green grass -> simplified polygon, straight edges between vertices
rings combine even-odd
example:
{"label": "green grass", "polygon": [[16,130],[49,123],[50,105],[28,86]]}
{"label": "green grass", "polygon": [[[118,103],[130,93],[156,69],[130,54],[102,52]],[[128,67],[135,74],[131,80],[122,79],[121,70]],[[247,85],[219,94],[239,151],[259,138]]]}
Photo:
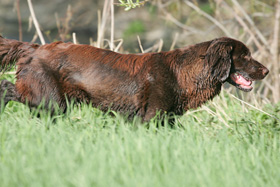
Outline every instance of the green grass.
{"label": "green grass", "polygon": [[146,29],[145,30],[145,26],[143,22],[139,20],[138,20],[131,22],[128,28],[124,31],[123,35],[125,38],[133,36],[135,37],[136,34],[142,34],[144,33]]}
{"label": "green grass", "polygon": [[[25,105],[11,102],[0,116],[0,186],[6,187],[21,186],[109,186],[192,186],[207,187],[211,186],[218,187],[264,186],[275,187],[280,185],[280,138],[279,134],[280,128],[279,121],[263,113],[244,106],[234,99],[226,95],[217,98],[211,103],[197,111],[191,111],[181,117],[176,117],[176,123],[174,127],[166,126],[157,128],[159,121],[154,120],[148,124],[141,125],[138,118],[128,122],[125,117],[117,114],[113,117],[87,105],[75,106],[64,115],[54,116],[55,120],[47,114],[42,114],[41,118],[37,118]],[[266,105],[263,110],[280,118],[280,106]]]}

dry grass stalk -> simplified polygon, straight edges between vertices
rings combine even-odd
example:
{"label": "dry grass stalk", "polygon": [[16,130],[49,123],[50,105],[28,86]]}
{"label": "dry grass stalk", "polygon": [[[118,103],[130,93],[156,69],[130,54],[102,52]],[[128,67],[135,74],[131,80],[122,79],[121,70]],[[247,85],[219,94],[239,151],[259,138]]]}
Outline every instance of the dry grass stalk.
{"label": "dry grass stalk", "polygon": [[280,10],[280,0],[277,0],[276,5],[276,9],[274,27],[273,37],[272,46],[272,53],[273,67],[274,85],[274,89],[272,93],[273,97],[273,99],[275,103],[280,101],[280,90],[279,81],[280,77],[279,70],[279,53],[278,55],[279,49],[278,43],[279,41],[279,28]]}
{"label": "dry grass stalk", "polygon": [[180,33],[176,32],[172,43],[170,49],[171,50],[173,50],[175,47],[179,34]]}
{"label": "dry grass stalk", "polygon": [[65,40],[70,39],[69,34],[71,29],[70,25],[70,21],[71,21],[73,14],[72,9],[73,8],[69,5],[67,9],[66,15],[65,20],[64,18],[61,22],[60,20],[57,14],[58,13],[55,13],[56,23],[60,39],[63,41],[67,41]]}
{"label": "dry grass stalk", "polygon": [[232,128],[230,126],[224,119],[221,115],[220,113],[216,112],[215,112],[208,107],[204,105],[201,107],[201,108],[210,114],[210,115],[215,116],[219,119],[217,120],[219,120],[228,128]]}
{"label": "dry grass stalk", "polygon": [[20,3],[19,5],[20,1],[21,0],[16,0],[15,4],[16,8],[17,15],[18,19],[19,33],[19,41],[22,41],[22,22],[20,10]]}
{"label": "dry grass stalk", "polygon": [[38,35],[43,46],[45,43],[46,43],[44,38],[40,29],[39,24],[36,18],[35,14],[31,0],[27,0],[28,4],[32,19]]}
{"label": "dry grass stalk", "polygon": [[76,33],[74,33],[76,32],[72,33],[73,43],[76,44],[77,44],[77,42]]}
{"label": "dry grass stalk", "polygon": [[114,46],[115,48],[114,43],[114,0],[111,0],[111,7],[110,5],[111,11],[111,30],[110,45],[110,49],[113,50],[114,50]]}
{"label": "dry grass stalk", "polygon": [[115,47],[114,51],[117,52],[118,52],[123,43],[123,39],[119,39],[114,41],[115,42],[119,42],[117,46]]}
{"label": "dry grass stalk", "polygon": [[140,49],[142,53],[146,53],[145,52],[142,45],[139,35],[137,35],[137,38]]}
{"label": "dry grass stalk", "polygon": [[159,42],[159,46],[157,52],[161,52],[163,47],[163,43],[164,43],[162,39],[160,39]]}
{"label": "dry grass stalk", "polygon": [[280,119],[279,119],[273,115],[266,112],[262,110],[261,109],[254,106],[238,98],[232,94],[230,93],[228,93],[230,96],[244,104],[250,107],[263,113],[277,120],[278,121],[280,121]]}
{"label": "dry grass stalk", "polygon": [[36,39],[37,41],[38,35],[36,31],[35,34],[34,34],[32,39],[31,42],[31,43],[35,43]]}
{"label": "dry grass stalk", "polygon": [[95,47],[103,48],[104,44],[103,41],[104,43],[105,28],[108,16],[108,13],[111,7],[109,2],[111,2],[111,0],[105,0],[104,3],[102,14],[102,17],[100,12],[99,10],[98,17],[98,31],[97,42],[97,46]]}
{"label": "dry grass stalk", "polygon": [[[123,43],[123,40],[121,39],[115,40],[114,38],[115,30],[114,32],[115,28],[114,7],[114,1],[112,0],[107,0],[104,2],[103,11],[102,9],[102,14],[101,16],[101,11],[98,11],[98,32],[97,41],[95,42],[91,42],[92,45],[96,47],[103,48],[105,48],[109,46],[110,50],[114,51],[118,51]],[[108,20],[109,18],[111,22],[110,40],[106,39],[105,40],[106,29],[105,27]],[[115,46],[115,42],[119,42],[117,46]],[[104,42],[108,43],[108,45],[104,43]]]}

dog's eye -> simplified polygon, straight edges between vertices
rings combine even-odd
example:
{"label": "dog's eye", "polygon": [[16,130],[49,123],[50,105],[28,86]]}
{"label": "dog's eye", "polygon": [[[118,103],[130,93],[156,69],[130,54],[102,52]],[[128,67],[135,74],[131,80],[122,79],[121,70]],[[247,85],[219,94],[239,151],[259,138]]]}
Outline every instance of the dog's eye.
{"label": "dog's eye", "polygon": [[250,54],[243,54],[240,56],[242,59],[249,60],[250,60],[251,57]]}
{"label": "dog's eye", "polygon": [[246,55],[245,54],[241,54],[239,58],[242,59],[244,59]]}
{"label": "dog's eye", "polygon": [[246,55],[244,58],[245,60],[250,61],[251,60],[251,56],[250,55]]}

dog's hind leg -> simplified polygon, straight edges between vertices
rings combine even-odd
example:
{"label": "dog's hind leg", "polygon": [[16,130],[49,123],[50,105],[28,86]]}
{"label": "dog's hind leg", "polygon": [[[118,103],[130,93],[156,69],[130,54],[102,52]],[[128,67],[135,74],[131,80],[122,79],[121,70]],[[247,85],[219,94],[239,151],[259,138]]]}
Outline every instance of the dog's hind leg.
{"label": "dog's hind leg", "polygon": [[5,80],[2,80],[0,84],[0,113],[2,113],[2,112],[9,101],[19,101],[17,92],[16,91],[15,85],[9,81]]}
{"label": "dog's hind leg", "polygon": [[19,102],[26,104],[32,109],[39,109],[39,111],[45,110],[50,111],[52,115],[58,112],[65,112],[66,108],[66,101],[63,90],[62,85],[58,83],[58,78],[54,76],[55,73],[45,67],[44,68],[29,65],[19,70],[19,72],[17,76],[17,80],[15,85],[16,91],[19,95]]}

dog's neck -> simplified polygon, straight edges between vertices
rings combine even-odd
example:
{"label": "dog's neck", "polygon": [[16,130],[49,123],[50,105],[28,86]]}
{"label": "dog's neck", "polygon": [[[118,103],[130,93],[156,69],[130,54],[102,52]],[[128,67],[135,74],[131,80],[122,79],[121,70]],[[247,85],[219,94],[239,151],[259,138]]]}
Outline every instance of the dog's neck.
{"label": "dog's neck", "polygon": [[219,82],[210,78],[210,76],[207,77],[205,76],[194,75],[193,77],[185,77],[185,79],[181,82],[180,83],[179,87],[181,88],[180,99],[179,103],[182,103],[182,107],[185,111],[191,108],[195,108],[199,107],[203,104],[209,100],[212,100],[215,96],[219,94],[221,89],[222,84]]}
{"label": "dog's neck", "polygon": [[[177,58],[181,58],[179,59],[167,60],[167,62],[171,62],[170,66],[173,70],[173,71],[176,76],[179,89],[178,108],[177,113],[183,113],[183,111],[192,108],[196,108],[200,106],[209,100],[213,99],[217,95],[219,94],[221,89],[222,83],[221,83],[213,77],[211,75],[209,68],[205,68],[205,63],[206,63],[204,58],[197,54],[197,51],[195,51],[195,47],[192,47],[185,50],[181,50],[175,51],[178,53]],[[200,51],[199,53],[204,54]]]}

